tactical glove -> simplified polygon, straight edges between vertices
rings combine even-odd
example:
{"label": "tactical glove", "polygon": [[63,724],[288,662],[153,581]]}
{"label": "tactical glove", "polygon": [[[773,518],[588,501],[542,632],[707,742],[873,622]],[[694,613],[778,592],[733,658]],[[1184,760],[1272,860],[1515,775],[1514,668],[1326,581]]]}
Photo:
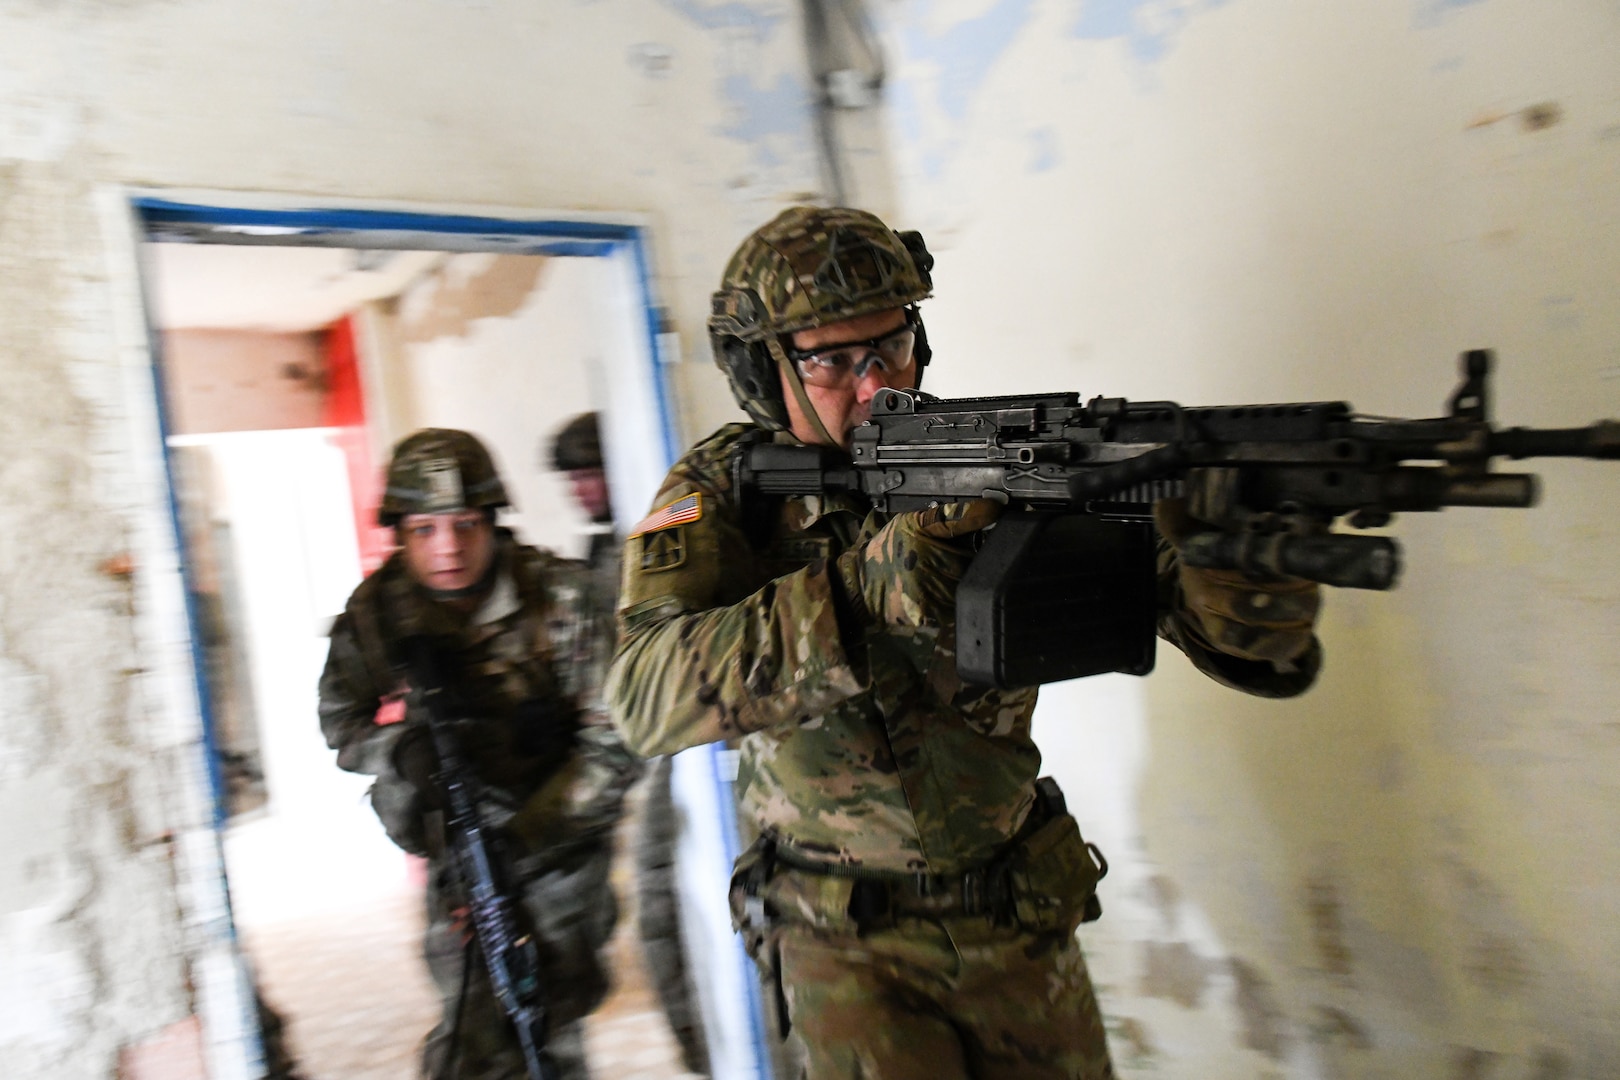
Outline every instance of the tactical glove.
{"label": "tactical glove", "polygon": [[987,498],[963,502],[939,505],[894,516],[870,541],[841,555],[836,564],[853,612],[864,624],[903,628],[942,627],[953,623],[956,588],[974,555],[964,538],[995,523],[1001,512],[1001,504]]}
{"label": "tactical glove", "polygon": [[[1213,649],[1233,657],[1287,666],[1304,655],[1311,647],[1320,603],[1320,585],[1301,578],[1255,579],[1239,571],[1202,569],[1178,561],[1183,610],[1188,621]],[[1154,507],[1154,523],[1162,536],[1178,550],[1191,535],[1208,527],[1189,514],[1185,498],[1161,499]]]}
{"label": "tactical glove", "polygon": [[391,759],[394,771],[414,789],[423,811],[438,809],[442,807],[442,797],[435,778],[439,765],[438,757],[426,727],[414,724],[402,732],[392,749]]}

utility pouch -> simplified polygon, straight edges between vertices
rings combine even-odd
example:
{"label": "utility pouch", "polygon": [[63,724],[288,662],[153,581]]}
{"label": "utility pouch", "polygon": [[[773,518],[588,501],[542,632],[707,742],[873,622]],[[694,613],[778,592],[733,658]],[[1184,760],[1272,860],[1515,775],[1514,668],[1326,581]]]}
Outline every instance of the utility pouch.
{"label": "utility pouch", "polygon": [[[744,935],[745,943],[756,943],[766,928],[766,916],[763,892],[775,865],[775,843],[763,835],[754,841],[735,861],[728,893],[728,901],[734,930]],[[753,955],[754,949],[750,944],[749,951]]]}
{"label": "utility pouch", "polygon": [[778,1037],[783,1039],[791,1028],[785,991],[780,979],[780,952],[776,936],[770,932],[771,912],[767,912],[766,893],[776,866],[776,843],[763,835],[740,855],[735,862],[728,895],[733,927],[742,937],[745,950],[755,964],[759,975],[762,995],[774,1005]]}
{"label": "utility pouch", "polygon": [[785,868],[772,877],[766,889],[767,908],[771,916],[800,925],[822,930],[847,931],[853,928],[854,920],[851,914],[851,903],[857,884],[857,878]]}
{"label": "utility pouch", "polygon": [[1062,813],[1045,822],[1010,853],[1006,864],[1017,922],[1026,929],[1035,932],[1062,930],[1070,934],[1082,923],[1100,918],[1101,906],[1096,894],[1097,884],[1107,871],[1107,863],[1095,846],[1084,841],[1073,815]]}

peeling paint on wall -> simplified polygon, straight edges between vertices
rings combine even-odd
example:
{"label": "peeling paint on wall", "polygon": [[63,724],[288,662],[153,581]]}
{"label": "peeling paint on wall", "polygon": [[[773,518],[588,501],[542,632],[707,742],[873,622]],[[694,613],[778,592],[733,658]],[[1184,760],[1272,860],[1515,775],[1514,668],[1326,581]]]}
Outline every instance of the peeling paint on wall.
{"label": "peeling paint on wall", "polygon": [[1164,933],[1171,934],[1176,932],[1181,892],[1173,879],[1161,873],[1155,873],[1147,879],[1144,886],[1150,902],[1161,916]]}
{"label": "peeling paint on wall", "polygon": [[[925,102],[917,96],[918,80],[906,80],[891,88],[900,131],[923,142],[918,148],[922,170],[929,179],[937,178],[962,141],[960,127],[993,66],[1009,48],[1033,16],[1033,0],[996,0],[992,7],[977,17],[960,21],[937,33],[926,29],[930,4],[915,4],[915,17],[906,20],[900,32],[908,60],[926,66],[932,73],[926,84],[932,89],[932,100]],[[932,141],[922,134],[928,130],[923,114],[937,110],[943,114],[945,132]]]}
{"label": "peeling paint on wall", "polygon": [[1282,1060],[1288,1044],[1286,1016],[1277,1002],[1273,988],[1257,966],[1235,957],[1229,964],[1236,983],[1236,1006],[1242,1021],[1242,1045],[1259,1052],[1276,1061]]}
{"label": "peeling paint on wall", "polygon": [[1529,959],[1520,943],[1512,938],[1489,932],[1482,932],[1469,943],[1463,970],[1474,983],[1491,995],[1497,997],[1515,996],[1525,990],[1532,982],[1533,973]]}
{"label": "peeling paint on wall", "polygon": [[1094,41],[1125,40],[1132,56],[1144,64],[1154,64],[1165,58],[1173,42],[1190,20],[1203,11],[1223,6],[1226,0],[1082,0],[1080,11],[1071,31],[1075,38]]}
{"label": "peeling paint on wall", "polygon": [[938,105],[951,120],[963,121],[975,96],[994,65],[1006,52],[1032,17],[1033,0],[999,0],[980,16],[957,22],[941,33],[933,34],[920,28],[927,21],[926,14],[914,21],[904,34],[908,55],[937,65],[939,75],[935,85]]}
{"label": "peeling paint on wall", "polygon": [[747,74],[730,75],[722,81],[722,91],[732,117],[731,121],[718,129],[722,135],[748,143],[764,166],[775,166],[783,163],[786,157],[777,148],[783,145],[795,156],[810,153],[812,133],[809,124],[811,101],[808,85],[789,73],[780,73],[773,85],[761,87]]}
{"label": "peeling paint on wall", "polygon": [[1536,1053],[1530,1075],[1531,1080],[1566,1080],[1572,1075],[1572,1068],[1567,1058],[1557,1050],[1542,1047]]}
{"label": "peeling paint on wall", "polygon": [[1347,981],[1352,973],[1352,956],[1345,937],[1343,921],[1343,904],[1336,881],[1327,876],[1315,876],[1305,882],[1304,905],[1311,930],[1312,939],[1322,971]]}
{"label": "peeling paint on wall", "polygon": [[733,2],[725,2],[709,5],[693,0],[663,0],[664,5],[704,30],[747,30],[761,43],[769,39],[786,16],[780,7]]}
{"label": "peeling paint on wall", "polygon": [[1450,1080],[1488,1080],[1493,1074],[1498,1055],[1490,1051],[1477,1048],[1457,1048],[1452,1056]]}
{"label": "peeling paint on wall", "polygon": [[1462,944],[1462,972],[1471,983],[1490,996],[1500,999],[1520,996],[1531,986],[1537,974],[1528,951],[1534,940],[1532,932],[1513,915],[1507,898],[1497,886],[1473,868],[1457,862],[1450,867],[1460,909],[1467,912],[1467,937]]}
{"label": "peeling paint on wall", "polygon": [[1375,1044],[1366,1026],[1359,1020],[1342,1009],[1329,1006],[1317,1006],[1315,1020],[1311,1026],[1311,1036],[1313,1041],[1319,1044],[1333,1045],[1356,1050],[1372,1050]]}
{"label": "peeling paint on wall", "polygon": [[1052,127],[1041,127],[1030,132],[1031,156],[1029,167],[1030,172],[1045,172],[1056,168],[1061,162],[1057,133]]}
{"label": "peeling paint on wall", "polygon": [[1199,1008],[1217,963],[1200,956],[1187,942],[1142,942],[1142,974],[1139,989],[1144,996],[1167,999],[1187,1009]]}
{"label": "peeling paint on wall", "polygon": [[521,309],[537,288],[547,257],[540,256],[484,255],[463,255],[452,258],[431,281],[415,286],[402,301],[400,325],[406,342],[419,343],[448,337],[465,338],[479,318],[506,318]]}
{"label": "peeling paint on wall", "polygon": [[1116,1059],[1124,1058],[1141,1064],[1154,1056],[1157,1050],[1145,1025],[1134,1017],[1121,1017],[1107,1025],[1111,1051]]}
{"label": "peeling paint on wall", "polygon": [[1413,13],[1413,24],[1420,28],[1434,27],[1449,15],[1461,9],[1483,5],[1486,0],[1414,0]]}

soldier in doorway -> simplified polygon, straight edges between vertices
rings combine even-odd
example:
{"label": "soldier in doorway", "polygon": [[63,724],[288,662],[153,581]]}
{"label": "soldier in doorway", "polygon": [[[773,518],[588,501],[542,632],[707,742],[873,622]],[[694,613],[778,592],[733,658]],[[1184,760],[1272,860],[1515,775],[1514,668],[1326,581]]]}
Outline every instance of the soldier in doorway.
{"label": "soldier in doorway", "polygon": [[[690,1073],[708,1075],[708,1052],[680,928],[680,908],[675,876],[676,816],[671,787],[673,757],[652,759],[643,788],[635,839],[637,928],[647,966],[662,1007],[679,1046],[682,1066]],[[599,697],[613,649],[622,539],[616,535],[597,413],[589,412],[573,417],[551,438],[550,461],[552,468],[567,475],[574,501],[599,531],[593,534],[586,558],[592,585],[590,608],[599,625],[598,640],[603,647],[590,666],[596,678],[591,696]]]}
{"label": "soldier in doorway", "polygon": [[[474,435],[458,430],[425,429],[405,438],[394,450],[378,518],[396,531],[399,549],[355,590],[332,630],[329,657],[318,689],[321,728],[343,769],[375,776],[370,799],[388,834],[401,848],[428,860],[426,962],[444,1001],[443,1017],[427,1038],[422,1060],[424,1077],[501,1080],[527,1076],[519,1042],[493,993],[467,927],[460,887],[446,854],[437,761],[420,699],[401,654],[405,639],[423,634],[432,640],[466,718],[457,724],[462,753],[480,785],[483,825],[506,839],[522,909],[539,947],[548,1019],[548,1050],[566,1079],[587,1077],[582,1020],[606,995],[610,980],[600,955],[618,915],[608,877],[614,830],[625,792],[641,768],[593,703],[592,675],[578,661],[593,641],[587,568],[520,542],[495,519],[509,499],[489,453]],[[404,701],[403,721],[378,724],[382,705]]]}

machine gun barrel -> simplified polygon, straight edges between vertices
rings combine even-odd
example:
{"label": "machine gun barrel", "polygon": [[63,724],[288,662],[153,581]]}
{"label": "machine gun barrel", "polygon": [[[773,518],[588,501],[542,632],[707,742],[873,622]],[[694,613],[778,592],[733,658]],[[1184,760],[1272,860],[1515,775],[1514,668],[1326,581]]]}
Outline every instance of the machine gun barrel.
{"label": "machine gun barrel", "polygon": [[1577,457],[1603,459],[1620,459],[1620,421],[1604,420],[1584,427],[1564,429],[1531,429],[1519,427],[1493,432],[1489,439],[1489,453],[1512,458],[1545,457]]}

